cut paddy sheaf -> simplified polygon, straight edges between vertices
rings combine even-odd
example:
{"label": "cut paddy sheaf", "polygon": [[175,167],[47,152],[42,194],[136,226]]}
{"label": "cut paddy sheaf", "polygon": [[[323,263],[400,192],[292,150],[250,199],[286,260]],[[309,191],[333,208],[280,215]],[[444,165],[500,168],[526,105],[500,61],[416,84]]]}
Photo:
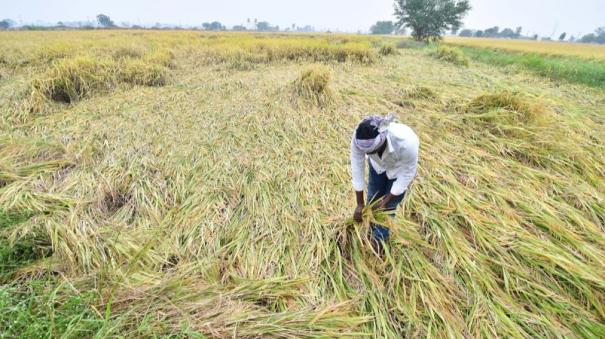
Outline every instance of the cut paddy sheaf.
{"label": "cut paddy sheaf", "polygon": [[379,52],[380,55],[385,56],[393,55],[397,54],[397,50],[394,44],[385,44],[380,47]]}
{"label": "cut paddy sheaf", "polygon": [[525,97],[520,94],[512,92],[505,91],[495,94],[487,94],[476,97],[466,106],[466,112],[476,114],[474,115],[468,115],[467,118],[478,119],[484,122],[500,125],[544,126],[548,125],[553,119],[553,113],[547,110],[545,106],[538,99]]}
{"label": "cut paddy sheaf", "polygon": [[329,67],[324,65],[313,65],[306,68],[291,85],[292,91],[296,99],[300,99],[305,103],[321,107],[326,106],[333,102],[334,96],[333,91],[330,87],[331,75],[331,71]]}
{"label": "cut paddy sheaf", "polygon": [[497,154],[513,158],[526,165],[538,168],[557,169],[561,171],[575,171],[588,182],[599,182],[604,173],[594,161],[593,151],[595,144],[591,134],[581,130],[576,132],[573,127],[552,108],[548,106],[539,98],[511,91],[504,91],[496,93],[480,95],[458,109],[462,114],[462,123],[467,126],[476,126],[467,130],[474,134],[473,139],[483,140],[482,146],[492,150]]}
{"label": "cut paddy sheaf", "polygon": [[114,59],[108,58],[99,58],[91,55],[74,57],[70,59],[64,59],[57,62],[45,73],[30,84],[30,104],[32,112],[41,112],[44,108],[44,103],[48,101],[71,104],[93,95],[106,93],[114,89],[121,84],[158,87],[166,84],[169,78],[169,68],[174,68],[173,53],[162,51],[157,51],[144,57],[141,51],[135,51],[127,48],[117,50]]}
{"label": "cut paddy sheaf", "polygon": [[469,60],[462,50],[459,49],[459,48],[441,45],[440,44],[435,51],[431,52],[432,56],[439,60],[451,63],[456,65],[463,66],[469,66]]}

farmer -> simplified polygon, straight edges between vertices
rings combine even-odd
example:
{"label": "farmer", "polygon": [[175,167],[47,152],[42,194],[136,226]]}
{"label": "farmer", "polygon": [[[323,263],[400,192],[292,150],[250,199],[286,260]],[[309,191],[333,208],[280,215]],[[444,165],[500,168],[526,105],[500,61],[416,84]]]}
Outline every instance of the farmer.
{"label": "farmer", "polygon": [[[354,213],[354,219],[357,223],[362,221],[362,212],[364,207],[365,171],[366,154],[368,156],[369,170],[369,177],[367,199],[368,204],[376,202],[372,209],[388,211],[392,218],[397,207],[402,201],[408,188],[415,177],[419,150],[419,138],[410,127],[400,123],[393,123],[395,116],[391,113],[388,117],[373,116],[367,117],[358,125],[353,134],[351,145],[351,166],[353,187],[356,192],[357,206]],[[383,254],[383,243],[389,240],[389,229],[379,225],[371,225],[372,245],[378,254]]]}

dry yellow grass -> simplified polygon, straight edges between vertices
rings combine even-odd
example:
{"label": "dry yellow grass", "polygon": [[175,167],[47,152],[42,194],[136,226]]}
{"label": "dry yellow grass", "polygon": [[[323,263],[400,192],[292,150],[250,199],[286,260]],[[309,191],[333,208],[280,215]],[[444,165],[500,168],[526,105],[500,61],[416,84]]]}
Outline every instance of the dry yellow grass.
{"label": "dry yellow grass", "polygon": [[525,53],[534,53],[548,55],[579,57],[587,59],[605,60],[605,45],[586,44],[548,41],[519,40],[505,39],[471,38],[457,37],[447,37],[444,42],[463,46],[487,48],[493,48]]}
{"label": "dry yellow grass", "polygon": [[[32,337],[63,334],[78,337],[277,337],[281,338],[352,337],[400,338],[405,337],[496,337],[507,338],[598,337],[605,332],[605,140],[605,91],[582,86],[558,85],[524,73],[514,74],[480,64],[461,67],[437,60],[423,50],[401,49],[398,54],[381,57],[369,37],[320,35],[210,34],[195,32],[95,32],[3,33],[0,38],[11,47],[0,52],[6,60],[0,84],[0,217],[2,239],[28,245],[50,256],[2,273],[2,280],[18,291],[29,289],[28,281],[37,280],[51,301],[26,307],[26,311],[49,310],[50,325]],[[366,211],[362,225],[351,222],[354,200],[350,180],[348,155],[352,129],[365,115],[391,112],[415,130],[422,140],[418,177],[394,220]],[[47,76],[55,84],[78,97],[69,104],[49,100],[37,115],[27,110],[36,79]],[[383,261],[373,255],[367,237],[370,219],[392,226],[393,239]],[[0,303],[0,330],[9,336],[26,336],[37,328],[35,322],[15,330],[14,303]],[[65,311],[78,312],[66,327],[57,326]],[[74,307],[69,298],[92,295],[90,302]],[[106,74],[112,79],[133,79],[106,89]],[[170,78],[156,87],[156,66]],[[11,291],[0,285],[0,301],[10,300]],[[104,51],[109,60],[91,58],[90,50]],[[293,104],[292,95],[299,96],[306,105]],[[318,99],[329,95],[329,106]],[[24,218],[4,218],[8,215],[28,215]]]}

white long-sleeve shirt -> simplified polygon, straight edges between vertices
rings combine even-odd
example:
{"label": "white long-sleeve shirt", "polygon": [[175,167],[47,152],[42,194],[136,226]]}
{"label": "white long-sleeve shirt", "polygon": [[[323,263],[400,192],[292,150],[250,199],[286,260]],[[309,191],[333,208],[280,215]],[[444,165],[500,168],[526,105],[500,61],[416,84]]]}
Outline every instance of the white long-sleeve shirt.
{"label": "white long-sleeve shirt", "polygon": [[[380,158],[377,154],[367,155],[374,170],[380,175],[386,172],[388,179],[396,179],[391,188],[391,194],[397,196],[403,194],[411,183],[415,176],[417,167],[419,148],[419,138],[410,127],[399,123],[391,123],[388,128],[386,140],[387,140],[387,147]],[[365,188],[365,166],[366,154],[355,145],[355,131],[351,143],[351,153],[350,157],[351,163],[352,181],[355,191],[363,191]]]}

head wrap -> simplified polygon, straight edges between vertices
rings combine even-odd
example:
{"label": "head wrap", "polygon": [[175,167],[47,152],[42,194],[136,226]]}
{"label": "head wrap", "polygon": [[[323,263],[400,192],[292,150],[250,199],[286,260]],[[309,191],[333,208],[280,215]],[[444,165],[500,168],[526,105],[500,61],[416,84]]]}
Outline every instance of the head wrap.
{"label": "head wrap", "polygon": [[[387,117],[375,116],[370,116],[364,119],[360,125],[356,128],[355,144],[362,152],[366,153],[372,153],[382,146],[386,140],[388,127],[395,119],[395,115],[391,112]],[[369,139],[365,138],[360,138],[358,131],[361,125],[368,125],[374,128],[378,134],[373,138]]]}

